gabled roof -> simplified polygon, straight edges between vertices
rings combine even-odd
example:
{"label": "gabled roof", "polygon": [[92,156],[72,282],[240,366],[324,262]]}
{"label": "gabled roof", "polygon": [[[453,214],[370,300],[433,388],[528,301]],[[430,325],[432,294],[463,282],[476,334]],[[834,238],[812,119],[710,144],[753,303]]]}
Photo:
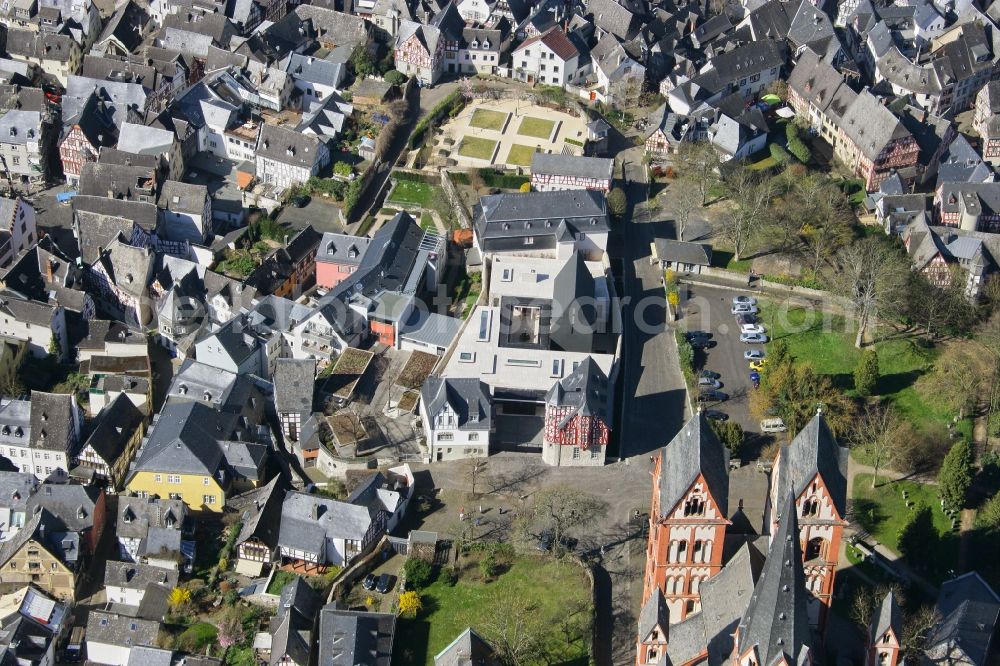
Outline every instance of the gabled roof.
{"label": "gabled roof", "polygon": [[[320,611],[318,666],[356,666],[361,663],[370,666],[389,666],[392,658],[396,617],[392,614],[362,612],[339,609],[335,604],[329,604]],[[469,662],[459,659],[441,662],[445,666],[481,666],[481,661]],[[436,658],[435,665],[439,666]]]}
{"label": "gabled roof", "polygon": [[873,161],[892,140],[912,138],[912,136],[895,115],[866,89],[857,95],[839,123],[840,128],[863,155]]}
{"label": "gabled roof", "polygon": [[723,516],[728,517],[729,478],[728,473],[728,453],[714,433],[704,415],[699,411],[682,428],[668,445],[662,450],[660,468],[659,503],[661,515],[665,515],[676,507],[699,476],[703,476],[708,490]]}
{"label": "gabled roof", "polygon": [[532,175],[540,174],[611,180],[613,175],[614,160],[610,159],[569,155],[558,153],[551,153],[535,152],[532,158],[531,171]]}
{"label": "gabled roof", "polygon": [[552,26],[543,33],[535,37],[527,39],[516,48],[514,52],[519,52],[526,48],[530,48],[535,43],[540,42],[550,49],[556,56],[564,61],[567,61],[579,55],[578,49],[573,44],[562,29],[558,26]]}
{"label": "gabled roof", "polygon": [[811,634],[807,606],[807,597],[794,494],[788,493],[781,502],[782,509],[777,528],[771,539],[768,555],[748,606],[738,627],[737,641],[737,654],[741,657],[755,648],[760,665],[770,665],[783,659],[786,664],[800,663],[801,653],[810,648]]}
{"label": "gabled roof", "polygon": [[654,628],[669,628],[669,610],[662,593],[658,586],[654,586],[653,593],[641,609],[638,624],[638,637],[639,641],[644,641]]}
{"label": "gabled roof", "polygon": [[932,648],[944,645],[949,646],[948,653],[958,659],[957,653],[963,653],[970,663],[980,666],[987,664],[993,651],[992,642],[1000,616],[1000,598],[977,572],[970,572],[946,582],[940,588],[936,608],[942,619],[932,632],[929,644]]}
{"label": "gabled roof", "polygon": [[434,657],[434,666],[497,666],[499,661],[492,646],[472,628],[468,627],[454,639],[451,643]]}
{"label": "gabled roof", "polygon": [[277,547],[282,503],[288,488],[283,476],[279,474],[264,486],[243,493],[227,500],[227,507],[239,513],[242,524],[236,543],[241,544],[252,538],[259,540],[271,548]]}
{"label": "gabled roof", "polygon": [[[456,413],[456,428],[460,430],[489,430],[491,426],[492,407],[488,389],[479,379],[467,378],[445,378],[429,376],[421,388],[421,399],[428,416],[432,421],[446,404]],[[475,421],[469,417],[474,415]]]}
{"label": "gabled roof", "polygon": [[881,601],[877,614],[873,617],[869,639],[873,643],[891,630],[897,640],[901,643],[903,638],[902,631],[903,618],[901,609],[894,593],[890,590]]}
{"label": "gabled roof", "polygon": [[311,412],[314,386],[316,363],[314,359],[277,359],[273,377],[275,409],[279,412],[293,412],[306,413]]}
{"label": "gabled roof", "polygon": [[132,472],[145,471],[204,475],[214,477],[223,460],[223,454],[218,442],[227,436],[235,427],[236,416],[221,414],[199,402],[169,400],[164,406],[157,421],[150,430],[147,440],[137,456]]}
{"label": "gabled roof", "polygon": [[847,450],[839,446],[822,413],[817,413],[795,437],[789,445],[781,449],[778,480],[781,485],[776,495],[779,499],[792,490],[797,498],[804,492],[817,474],[822,478],[840,518],[846,516],[847,486]]}
{"label": "gabled roof", "polygon": [[609,425],[612,403],[611,387],[606,375],[589,355],[569,375],[555,383],[546,396],[546,404],[554,406],[571,408],[557,425],[560,430],[576,416],[594,417],[603,421]]}

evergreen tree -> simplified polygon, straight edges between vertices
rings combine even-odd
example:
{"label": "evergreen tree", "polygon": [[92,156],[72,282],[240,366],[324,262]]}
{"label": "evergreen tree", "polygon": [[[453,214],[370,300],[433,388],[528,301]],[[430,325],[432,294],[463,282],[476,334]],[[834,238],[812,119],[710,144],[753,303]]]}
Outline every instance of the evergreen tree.
{"label": "evergreen tree", "polygon": [[607,204],[609,212],[616,217],[620,217],[624,215],[627,209],[627,200],[625,192],[620,188],[616,187],[611,190],[607,197]]}
{"label": "evergreen tree", "polygon": [[879,378],[879,363],[876,351],[870,348],[863,351],[860,359],[854,371],[854,378],[855,388],[861,397],[869,397],[874,391]]}
{"label": "evergreen tree", "polygon": [[901,555],[907,557],[911,566],[915,566],[922,558],[914,555],[925,555],[938,538],[938,534],[933,524],[931,509],[926,506],[921,506],[911,513],[908,519],[900,529],[898,537],[898,548]]}
{"label": "evergreen tree", "polygon": [[954,445],[944,459],[938,475],[939,492],[945,507],[955,510],[960,510],[964,506],[967,493],[972,481],[972,469],[973,459],[971,446],[963,439]]}

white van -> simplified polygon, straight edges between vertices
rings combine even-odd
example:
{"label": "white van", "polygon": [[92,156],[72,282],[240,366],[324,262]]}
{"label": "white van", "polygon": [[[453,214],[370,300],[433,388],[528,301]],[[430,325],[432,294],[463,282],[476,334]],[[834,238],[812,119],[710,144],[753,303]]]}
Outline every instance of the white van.
{"label": "white van", "polygon": [[787,427],[786,426],[781,418],[768,418],[770,419],[765,419],[760,422],[760,428],[763,433],[779,433],[787,431]]}

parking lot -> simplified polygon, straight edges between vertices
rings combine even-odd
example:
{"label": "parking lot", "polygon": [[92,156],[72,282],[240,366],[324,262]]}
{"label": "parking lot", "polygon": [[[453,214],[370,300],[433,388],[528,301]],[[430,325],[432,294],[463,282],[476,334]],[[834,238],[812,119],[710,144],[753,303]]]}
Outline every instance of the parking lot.
{"label": "parking lot", "polygon": [[747,349],[766,349],[766,345],[750,345],[740,342],[739,328],[731,312],[732,300],[738,293],[727,289],[687,285],[681,285],[680,321],[682,329],[688,331],[701,330],[711,333],[714,344],[710,348],[696,353],[696,361],[701,357],[704,361],[700,368],[720,373],[721,391],[729,396],[727,401],[705,403],[706,408],[724,412],[741,425],[746,433],[759,433],[759,423],[749,415],[749,394],[754,390],[750,377],[749,366],[743,355]]}

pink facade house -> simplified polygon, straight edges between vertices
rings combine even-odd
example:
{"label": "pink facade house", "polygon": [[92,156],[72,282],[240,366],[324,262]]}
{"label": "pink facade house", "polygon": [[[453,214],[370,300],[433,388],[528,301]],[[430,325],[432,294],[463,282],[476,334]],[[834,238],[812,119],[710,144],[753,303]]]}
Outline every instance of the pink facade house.
{"label": "pink facade house", "polygon": [[353,236],[341,234],[325,233],[318,249],[316,259],[316,282],[319,287],[329,289],[337,285],[355,272],[370,243],[370,239],[366,237]]}

